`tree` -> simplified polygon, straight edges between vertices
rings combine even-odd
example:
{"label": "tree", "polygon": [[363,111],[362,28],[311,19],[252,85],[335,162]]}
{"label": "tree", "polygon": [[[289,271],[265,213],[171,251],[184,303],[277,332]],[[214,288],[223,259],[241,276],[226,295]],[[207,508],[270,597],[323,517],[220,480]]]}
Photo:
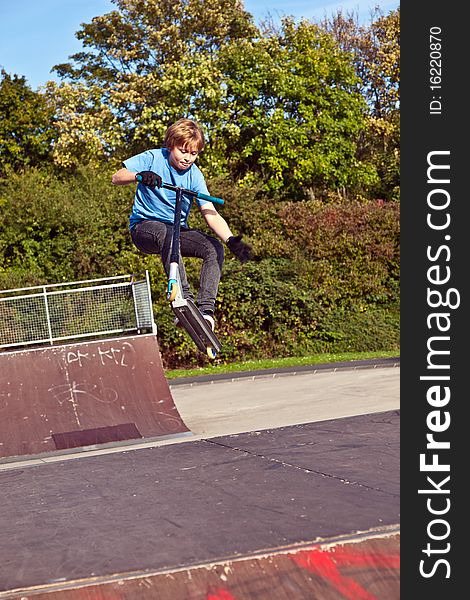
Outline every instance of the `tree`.
{"label": "tree", "polygon": [[377,8],[372,17],[370,26],[359,26],[356,18],[352,15],[345,16],[340,12],[332,19],[323,23],[323,27],[333,35],[342,49],[352,54],[356,70],[359,77],[359,90],[366,100],[369,113],[368,124],[360,145],[360,156],[374,163],[380,176],[379,183],[374,189],[375,195],[385,199],[398,198],[399,190],[400,135],[399,102],[400,60],[400,8],[384,16]]}
{"label": "tree", "polygon": [[324,194],[326,188],[341,189],[369,185],[374,179],[374,171],[356,157],[356,146],[366,112],[363,100],[357,90],[357,79],[348,54],[339,50],[333,38],[308,20],[297,24],[291,19],[284,19],[281,30],[266,29],[262,32],[253,26],[251,16],[242,9],[239,1],[201,0],[166,2],[117,0],[119,10],[95,19],[77,35],[94,51],[73,55],[74,64],[56,66],[60,75],[71,82],[49,91],[60,109],[58,120],[60,159],[64,165],[103,153],[122,155],[139,151],[151,144],[160,144],[167,126],[182,115],[194,118],[204,126],[209,143],[200,161],[210,175],[228,175],[250,186],[256,178],[270,191],[282,190],[301,197],[307,192]]}
{"label": "tree", "polygon": [[396,137],[397,127],[395,54],[389,55],[395,44],[397,20],[377,21],[371,29],[357,29],[353,22],[340,16],[327,28],[304,20],[298,23],[291,18],[284,19],[280,28],[268,27],[258,31],[238,0],[182,0],[158,2],[154,0],[114,0],[119,10],[97,17],[77,34],[89,51],[73,55],[72,62],[55,67],[66,83],[49,85],[49,99],[57,112],[55,160],[66,167],[92,159],[114,156],[117,160],[153,145],[159,145],[169,124],[184,115],[201,122],[209,142],[199,161],[208,176],[223,175],[251,187],[256,180],[273,193],[280,191],[292,197],[370,197],[377,193],[386,198],[392,196],[397,176]]}
{"label": "tree", "polygon": [[71,84],[66,83],[59,86],[53,81],[46,83],[45,94],[49,108],[56,115],[54,124],[56,138],[52,154],[55,164],[62,168],[76,168],[81,164],[93,163],[98,164],[114,153],[119,146],[125,141],[126,137],[113,106],[103,100],[103,89],[97,85],[89,85],[78,82]]}
{"label": "tree", "polygon": [[0,112],[2,116],[0,123],[0,161],[4,176],[7,169],[19,170],[28,165],[38,165],[51,160],[51,147],[54,136],[54,131],[52,126],[53,112],[47,104],[43,95],[30,89],[26,82],[25,77],[17,75],[10,76],[3,69],[0,73]]}
{"label": "tree", "polygon": [[354,189],[374,182],[374,170],[357,158],[357,141],[365,124],[366,108],[364,100],[357,89],[358,81],[349,54],[340,50],[332,37],[318,26],[305,20],[297,24],[292,18],[285,18],[279,31],[271,31],[258,40],[243,41],[235,47],[223,47],[221,61],[227,87],[226,125],[228,142],[225,154],[230,157],[230,168],[233,176],[244,178],[248,184],[261,177],[268,189],[288,192],[291,197],[302,197],[305,193],[325,195],[326,190]]}
{"label": "tree", "polygon": [[215,60],[220,46],[257,34],[251,15],[243,10],[242,3],[237,0],[162,0],[113,0],[119,9],[93,19],[91,23],[83,25],[77,36],[89,51],[73,54],[71,63],[56,65],[55,70],[67,82],[59,86],[51,83],[49,87],[49,97],[52,103],[60,107],[59,122],[69,123],[59,131],[60,156],[56,159],[70,165],[93,155],[101,148],[105,153],[108,142],[110,152],[123,155],[139,151],[151,144],[160,144],[166,127],[181,116],[192,117],[203,122],[207,120],[201,111],[217,110],[221,88]]}

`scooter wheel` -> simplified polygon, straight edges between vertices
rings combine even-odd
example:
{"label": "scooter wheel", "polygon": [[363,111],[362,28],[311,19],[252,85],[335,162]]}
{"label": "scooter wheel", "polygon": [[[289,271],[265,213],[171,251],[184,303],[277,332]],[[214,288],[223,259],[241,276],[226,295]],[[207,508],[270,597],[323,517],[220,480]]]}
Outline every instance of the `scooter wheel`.
{"label": "scooter wheel", "polygon": [[167,298],[169,302],[173,302],[175,299],[177,295],[178,291],[178,286],[177,284],[173,284],[171,290],[167,295]]}
{"label": "scooter wheel", "polygon": [[213,347],[207,347],[207,354],[210,359],[214,359],[216,357],[217,353]]}

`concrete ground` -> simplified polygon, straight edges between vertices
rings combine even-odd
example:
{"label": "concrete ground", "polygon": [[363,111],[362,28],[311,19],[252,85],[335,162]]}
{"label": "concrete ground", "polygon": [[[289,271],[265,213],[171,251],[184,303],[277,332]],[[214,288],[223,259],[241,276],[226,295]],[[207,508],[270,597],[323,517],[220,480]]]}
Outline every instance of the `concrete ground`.
{"label": "concrete ground", "polygon": [[346,369],[305,373],[261,376],[229,379],[211,383],[170,386],[174,400],[185,423],[196,436],[209,437],[325,420],[391,410],[399,408],[400,368],[391,366],[384,368]]}

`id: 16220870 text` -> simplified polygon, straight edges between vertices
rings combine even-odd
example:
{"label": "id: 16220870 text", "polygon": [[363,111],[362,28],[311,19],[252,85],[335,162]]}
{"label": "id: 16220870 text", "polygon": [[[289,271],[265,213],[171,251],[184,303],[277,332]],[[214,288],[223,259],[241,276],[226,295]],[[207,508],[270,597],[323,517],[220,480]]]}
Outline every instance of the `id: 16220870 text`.
{"label": "id: 16220870 text", "polygon": [[440,93],[442,86],[442,47],[441,28],[437,26],[432,26],[429,31],[429,86],[432,94],[429,106],[429,111],[431,115],[440,115],[442,111],[442,97]]}

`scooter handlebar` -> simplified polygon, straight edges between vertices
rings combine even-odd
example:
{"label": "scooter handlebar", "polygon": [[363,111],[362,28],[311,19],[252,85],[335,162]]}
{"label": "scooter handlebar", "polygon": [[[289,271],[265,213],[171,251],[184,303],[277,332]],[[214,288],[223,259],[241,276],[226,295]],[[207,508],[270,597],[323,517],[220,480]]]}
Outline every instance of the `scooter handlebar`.
{"label": "scooter handlebar", "polygon": [[197,193],[196,197],[199,199],[206,200],[213,203],[223,205],[225,201],[221,198],[215,197],[208,195],[200,193]]}
{"label": "scooter handlebar", "polygon": [[[180,188],[183,193],[186,193],[196,197],[197,198],[202,200],[206,200],[212,203],[217,204],[224,205],[224,199],[197,192]],[[162,187],[173,190],[176,190],[176,186],[170,185],[172,184],[162,183]],[[142,178],[140,174],[137,174],[135,177],[137,181],[141,182]]]}

